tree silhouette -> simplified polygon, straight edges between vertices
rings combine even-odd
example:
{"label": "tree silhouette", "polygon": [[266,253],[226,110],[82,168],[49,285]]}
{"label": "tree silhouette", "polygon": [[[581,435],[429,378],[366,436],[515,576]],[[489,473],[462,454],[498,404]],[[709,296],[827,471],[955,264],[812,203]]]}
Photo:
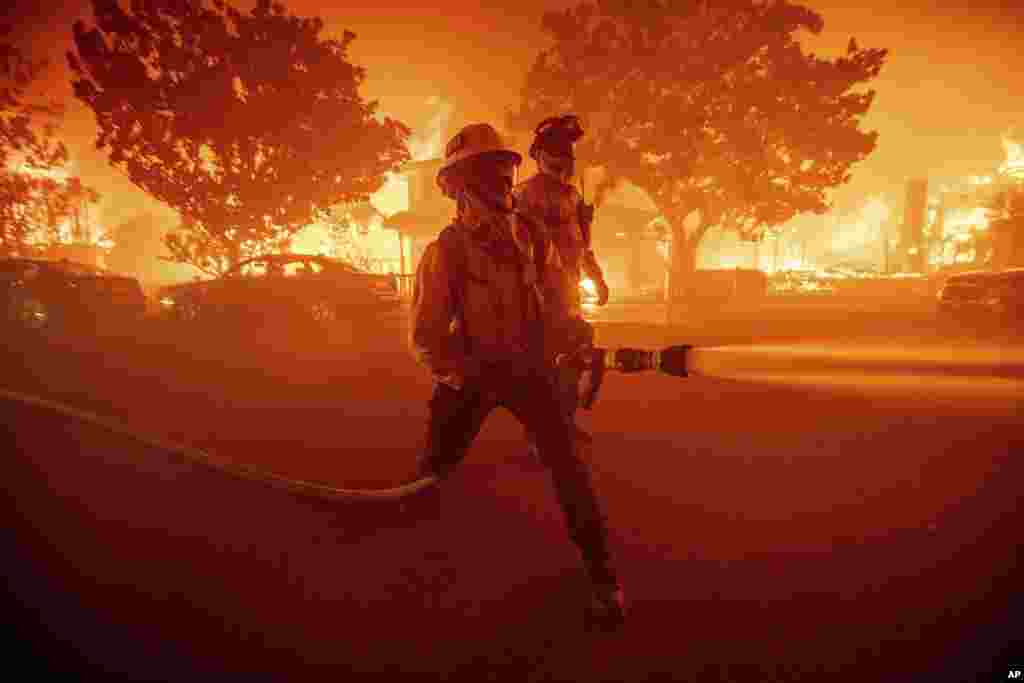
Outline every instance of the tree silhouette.
{"label": "tree silhouette", "polygon": [[74,26],[75,53],[68,53],[75,95],[95,111],[99,127],[97,147],[109,150],[110,163],[126,172],[133,183],[179,212],[182,225],[165,238],[172,257],[208,273],[219,273],[246,257],[287,248],[289,239],[331,205],[366,199],[383,184],[384,176],[409,158],[405,143],[410,131],[396,120],[376,117],[377,103],[363,101],[358,92],[366,71],[347,60],[347,50],[355,35],[347,31],[341,40],[321,39],[322,20],[289,15],[283,5],[263,0],[247,15],[220,0],[134,0],[128,13],[114,0],[92,0],[97,26],[89,30],[79,21]]}
{"label": "tree silhouette", "polygon": [[62,241],[57,228],[84,201],[96,201],[98,196],[95,191],[83,185],[80,178],[67,174],[64,169],[68,160],[67,149],[55,134],[62,110],[56,105],[26,101],[25,90],[39,74],[46,62],[33,62],[10,38],[10,27],[0,26],[0,253],[8,255],[37,255],[47,244]]}
{"label": "tree silhouette", "polygon": [[672,244],[670,296],[674,299],[684,295],[687,274],[695,269],[697,246],[711,227],[736,230],[743,239],[760,240],[766,231],[804,212],[824,213],[828,206],[827,190],[849,181],[851,165],[865,158],[875,147],[877,134],[859,129],[875,93],[850,91],[877,76],[888,52],[882,49],[860,49],[852,38],[845,55],[831,61],[804,51],[796,34],[803,29],[817,35],[823,27],[823,19],[811,9],[787,2],[689,0],[675,3],[602,0],[544,14],[543,27],[555,42],[541,52],[529,71],[517,109],[508,115],[511,128],[530,128],[545,117],[572,111],[582,116],[588,133],[577,148],[581,167],[602,167],[605,175],[597,187],[596,204],[617,183],[626,179],[647,192],[670,226]]}
{"label": "tree silhouette", "polygon": [[0,169],[6,170],[12,153],[20,150],[34,138],[32,131],[32,111],[24,102],[24,90],[38,74],[42,64],[32,62],[19,47],[10,41],[11,27],[0,23]]}

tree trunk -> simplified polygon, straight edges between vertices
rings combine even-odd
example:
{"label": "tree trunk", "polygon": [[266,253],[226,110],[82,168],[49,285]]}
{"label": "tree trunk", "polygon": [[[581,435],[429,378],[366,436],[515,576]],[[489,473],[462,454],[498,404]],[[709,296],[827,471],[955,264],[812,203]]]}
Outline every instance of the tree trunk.
{"label": "tree trunk", "polygon": [[680,224],[672,226],[672,240],[670,248],[670,265],[666,300],[668,321],[670,324],[675,320],[677,311],[684,310],[692,301],[694,293],[693,276],[696,270],[697,248],[699,244],[699,238],[695,237],[688,238],[686,234],[685,225]]}

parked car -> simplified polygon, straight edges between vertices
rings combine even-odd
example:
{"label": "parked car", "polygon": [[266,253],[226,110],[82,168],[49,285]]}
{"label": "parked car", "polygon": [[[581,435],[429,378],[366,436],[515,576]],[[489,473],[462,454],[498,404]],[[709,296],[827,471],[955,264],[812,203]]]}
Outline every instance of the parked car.
{"label": "parked car", "polygon": [[1021,326],[1024,322],[1024,268],[1015,268],[994,273],[986,291],[985,302],[985,310],[1001,322]]}
{"label": "parked car", "polygon": [[135,321],[144,316],[146,305],[145,296],[137,279],[112,273],[89,265],[66,260],[60,261],[20,258],[0,259],[0,304],[4,313],[4,326],[29,330],[47,330],[88,329],[90,325],[102,325]]}
{"label": "parked car", "polygon": [[1010,326],[1020,326],[1024,320],[1024,267],[999,271],[973,271],[956,274],[947,278],[938,293],[937,309],[941,319],[968,323],[995,324],[1001,327]]}
{"label": "parked car", "polygon": [[968,319],[982,316],[986,311],[986,305],[987,293],[994,283],[993,273],[985,271],[969,271],[952,275],[947,278],[939,289],[937,297],[937,308],[939,315],[945,318],[953,318]]}
{"label": "parked car", "polygon": [[245,260],[218,278],[172,285],[158,290],[158,302],[165,315],[179,321],[230,322],[265,320],[271,318],[325,322],[356,318],[397,310],[400,305],[396,276],[369,273],[330,257],[292,254],[276,254]]}

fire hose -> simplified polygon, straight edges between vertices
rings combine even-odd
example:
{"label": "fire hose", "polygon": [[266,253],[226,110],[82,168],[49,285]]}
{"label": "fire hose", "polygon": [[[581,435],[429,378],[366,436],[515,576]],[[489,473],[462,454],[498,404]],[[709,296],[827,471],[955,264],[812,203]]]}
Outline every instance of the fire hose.
{"label": "fire hose", "polygon": [[588,410],[592,409],[602,385],[606,371],[612,370],[628,374],[652,370],[665,374],[678,377],[688,377],[690,373],[687,362],[692,345],[677,345],[658,350],[647,350],[625,347],[614,349],[587,346],[569,354],[561,354],[556,359],[556,367],[569,367],[582,371],[588,371],[591,375],[588,388],[581,397],[581,406]]}
{"label": "fire hose", "polygon": [[[428,476],[393,487],[377,489],[355,489],[335,487],[319,483],[285,477],[241,464],[219,461],[203,449],[139,432],[119,420],[41,397],[0,389],[0,398],[45,410],[132,440],[139,444],[180,458],[185,461],[243,480],[253,481],[297,495],[331,501],[399,501],[440,483],[438,477]],[[592,406],[606,371],[613,370],[625,373],[632,373],[652,370],[678,377],[688,377],[686,358],[691,346],[674,346],[659,350],[644,350],[628,348],[608,349],[589,347],[574,353],[561,356],[556,361],[561,366],[571,366],[592,371],[591,390],[584,398],[587,407]]]}

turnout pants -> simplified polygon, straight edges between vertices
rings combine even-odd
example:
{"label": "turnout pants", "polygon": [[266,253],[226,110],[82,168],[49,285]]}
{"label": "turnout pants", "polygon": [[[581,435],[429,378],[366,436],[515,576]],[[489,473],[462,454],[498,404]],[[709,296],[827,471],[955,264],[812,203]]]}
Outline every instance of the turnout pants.
{"label": "turnout pants", "polygon": [[[568,316],[548,324],[546,334],[548,345],[547,355],[552,358],[559,353],[573,353],[584,347],[593,346],[595,339],[594,327],[578,316]],[[580,386],[585,372],[576,367],[550,368],[553,383],[560,408],[572,425],[574,437],[587,434],[578,431],[575,425],[575,415],[579,407],[580,398]],[[536,438],[527,425],[525,435],[528,442],[535,444]]]}
{"label": "turnout pants", "polygon": [[578,458],[573,442],[574,425],[568,417],[560,400],[549,369],[539,366],[514,369],[495,367],[486,368],[478,378],[459,391],[437,382],[430,400],[426,444],[419,463],[421,473],[446,477],[465,456],[489,414],[497,407],[507,408],[536,439],[540,459],[550,473],[558,502],[562,510],[570,537],[577,547],[592,582],[607,585],[618,583],[608,552],[606,523],[594,490],[588,466]]}

